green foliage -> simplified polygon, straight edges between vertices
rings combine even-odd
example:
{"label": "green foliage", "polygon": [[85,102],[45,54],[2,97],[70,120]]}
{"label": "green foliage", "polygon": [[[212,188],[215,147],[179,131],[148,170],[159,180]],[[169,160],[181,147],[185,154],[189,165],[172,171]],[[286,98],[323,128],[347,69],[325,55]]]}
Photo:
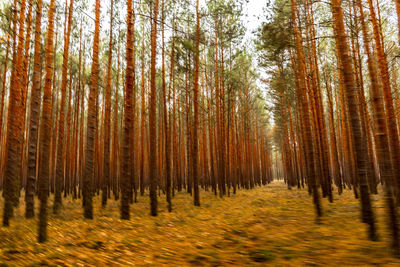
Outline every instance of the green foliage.
{"label": "green foliage", "polygon": [[[296,99],[294,80],[294,74],[292,68],[290,57],[290,52],[293,48],[293,31],[291,25],[291,20],[290,1],[275,0],[272,7],[268,2],[268,8],[272,9],[271,16],[258,30],[257,38],[254,42],[258,53],[258,63],[265,71],[269,79],[264,81],[267,85],[269,89],[266,95],[273,106],[269,108],[273,114],[274,122],[277,126],[273,136],[276,144],[281,144],[282,136],[281,129],[282,121],[288,121],[287,113],[283,118],[281,102],[281,93],[288,97],[288,101],[293,109],[292,115],[294,114],[296,103]],[[286,99],[284,104],[286,105]]]}
{"label": "green foliage", "polygon": [[193,52],[194,54],[195,50],[195,46],[193,42],[193,40],[183,39],[181,43],[184,50],[185,49],[190,51],[188,52]]}
{"label": "green foliage", "polygon": [[264,22],[258,31],[257,38],[255,41],[256,49],[262,53],[260,53],[259,64],[262,66],[266,67],[270,64],[275,64],[276,61],[280,61],[284,58],[286,53],[289,49],[293,47],[293,33],[291,25],[291,21],[290,2],[280,0],[276,0],[275,5],[275,12],[273,18],[268,22]]}

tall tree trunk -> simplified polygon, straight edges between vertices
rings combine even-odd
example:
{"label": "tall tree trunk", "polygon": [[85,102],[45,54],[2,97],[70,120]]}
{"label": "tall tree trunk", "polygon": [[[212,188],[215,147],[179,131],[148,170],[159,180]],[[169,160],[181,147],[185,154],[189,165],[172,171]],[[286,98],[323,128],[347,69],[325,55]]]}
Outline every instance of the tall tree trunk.
{"label": "tall tree trunk", "polygon": [[198,115],[198,107],[199,75],[199,68],[200,46],[200,25],[199,4],[199,0],[196,0],[196,36],[195,47],[196,45],[194,64],[194,83],[193,96],[194,112],[193,133],[193,137],[192,139],[193,143],[192,154],[193,176],[194,200],[194,206],[200,206],[199,184],[198,169],[198,120],[199,122]]}
{"label": "tall tree trunk", "polygon": [[[23,101],[21,92],[22,82],[22,66],[24,43],[24,30],[25,14],[26,0],[22,0],[20,5],[18,37],[18,43],[17,50],[13,54],[13,66],[10,83],[10,89],[7,126],[6,155],[7,155],[5,165],[5,175],[3,183],[4,189],[4,201],[3,226],[9,226],[9,220],[13,213],[13,206],[18,202],[19,194],[19,177],[21,165],[21,159],[23,136],[23,120],[22,118],[24,113],[23,106]],[[16,30],[16,20],[14,20],[14,30]]]}
{"label": "tall tree trunk", "polygon": [[93,219],[93,210],[92,199],[93,191],[94,169],[94,156],[95,140],[96,116],[96,102],[98,86],[99,64],[99,48],[100,14],[100,0],[96,0],[95,11],[95,29],[93,43],[93,51],[91,71],[90,86],[88,107],[87,130],[85,155],[85,169],[83,179],[83,193],[84,213],[84,217],[88,219]]}
{"label": "tall tree trunk", "polygon": [[331,88],[331,82],[330,78],[328,81],[328,76],[324,71],[325,77],[326,88],[328,100],[329,118],[330,137],[331,155],[331,168],[333,176],[333,179],[335,183],[338,188],[338,193],[341,194],[343,189],[342,184],[342,179],[340,171],[340,167],[338,157],[337,140],[335,132],[335,131],[333,104]]}
{"label": "tall tree trunk", "polygon": [[55,8],[55,0],[51,0],[48,13],[48,27],[46,40],[45,53],[46,56],[45,61],[45,78],[43,100],[42,117],[40,127],[40,151],[38,184],[38,188],[40,203],[40,207],[38,235],[38,242],[47,242],[47,204],[49,189],[49,160],[50,148],[51,122],[50,118],[52,113],[51,96],[51,90],[53,79],[53,46],[54,26]]}
{"label": "tall tree trunk", "polygon": [[57,214],[62,204],[62,198],[61,194],[63,181],[65,176],[65,144],[64,140],[65,124],[65,118],[66,96],[66,90],[68,82],[68,68],[69,50],[70,34],[72,25],[73,5],[74,0],[70,0],[70,3],[68,13],[68,19],[66,28],[67,30],[64,34],[64,47],[62,68],[61,93],[60,113],[59,117],[58,130],[58,141],[56,170],[55,185],[55,194],[53,208],[53,212]]}
{"label": "tall tree trunk", "polygon": [[391,150],[392,158],[392,165],[394,168],[394,174],[395,176],[394,181],[397,188],[397,204],[400,205],[400,145],[399,134],[397,129],[396,116],[393,101],[392,91],[388,65],[386,54],[385,55],[383,41],[381,37],[381,30],[377,18],[372,1],[368,0],[369,5],[371,22],[372,22],[373,36],[375,41],[376,47],[377,58],[381,81],[382,81],[383,93],[385,103],[386,117],[388,129],[389,142]]}
{"label": "tall tree trunk", "polygon": [[132,126],[133,122],[132,117],[132,96],[134,88],[134,78],[133,74],[134,68],[133,55],[133,41],[134,13],[132,4],[132,0],[127,0],[127,30],[126,63],[126,79],[124,101],[124,119],[123,132],[122,167],[122,172],[121,189],[122,193],[121,202],[121,219],[128,220],[130,219],[129,204],[131,182],[130,178],[132,174],[131,164],[132,160],[131,148],[131,136],[133,132]]}
{"label": "tall tree trunk", "polygon": [[369,237],[372,241],[377,239],[376,233],[375,220],[372,208],[367,179],[367,142],[365,134],[362,130],[361,119],[360,101],[358,95],[358,88],[357,88],[353,71],[353,63],[351,59],[349,45],[345,31],[343,11],[339,0],[331,0],[332,7],[333,25],[336,30],[335,41],[337,47],[338,57],[340,58],[342,65],[342,70],[348,110],[349,110],[351,126],[351,136],[354,143],[356,164],[356,173],[360,188],[360,198],[362,210],[363,221],[369,225]]}
{"label": "tall tree trunk", "polygon": [[113,32],[112,30],[113,26],[113,0],[111,0],[110,15],[110,30],[109,45],[108,54],[107,73],[106,82],[105,103],[104,132],[104,169],[102,185],[102,206],[105,207],[107,203],[108,192],[110,185],[110,147],[111,125],[111,81],[112,59]]}
{"label": "tall tree trunk", "polygon": [[371,90],[372,104],[375,124],[376,126],[376,143],[375,143],[380,174],[381,174],[381,178],[385,184],[385,196],[388,208],[389,216],[389,228],[392,233],[392,247],[397,256],[399,253],[399,237],[397,221],[397,213],[393,196],[395,190],[394,185],[394,169],[391,160],[390,145],[388,132],[387,119],[385,111],[384,101],[378,86],[378,77],[374,60],[371,54],[370,47],[368,30],[365,21],[365,17],[361,0],[357,0],[357,4],[360,12],[360,17],[363,36],[364,50],[367,56],[368,67],[371,83]]}
{"label": "tall tree trunk", "polygon": [[301,110],[303,125],[304,136],[303,141],[303,147],[306,156],[307,172],[308,183],[312,191],[313,197],[313,201],[315,206],[317,217],[322,217],[322,210],[320,201],[320,197],[317,185],[314,169],[314,150],[312,138],[311,121],[309,114],[309,106],[307,98],[305,79],[305,74],[304,72],[306,68],[305,61],[304,50],[302,46],[302,38],[297,25],[297,7],[296,0],[291,0],[292,20],[295,35],[296,45],[296,50],[298,58],[297,67],[299,90],[300,101],[301,105]]}
{"label": "tall tree trunk", "polygon": [[118,128],[119,122],[118,114],[119,100],[119,83],[120,61],[120,46],[118,46],[117,63],[117,72],[116,83],[115,92],[114,115],[113,138],[112,152],[113,158],[113,177],[112,175],[113,181],[112,186],[115,199],[118,196],[117,185],[119,178],[119,130],[118,132],[119,126]]}
{"label": "tall tree trunk", "polygon": [[[163,100],[163,117],[164,121],[163,122],[164,129],[165,163],[165,172],[166,188],[165,186],[166,192],[166,198],[168,205],[168,211],[170,212],[172,211],[171,192],[171,159],[170,161],[171,147],[169,127],[167,105],[166,81],[165,74],[165,45],[164,36],[165,32],[164,28],[165,18],[165,0],[163,0],[162,3],[162,78]],[[171,56],[171,68],[170,72],[173,73],[173,66],[174,58]],[[172,43],[171,50],[171,55],[173,54],[174,46]],[[174,42],[174,37],[172,37],[172,42]],[[169,103],[169,96],[168,101]]]}
{"label": "tall tree trunk", "polygon": [[157,39],[157,28],[158,20],[159,0],[154,0],[152,8],[153,12],[151,17],[152,21],[151,36],[151,67],[150,90],[150,99],[149,122],[149,137],[150,141],[149,154],[149,174],[150,188],[150,192],[151,216],[157,216],[157,194],[156,192],[157,188],[156,165],[157,153],[156,155],[157,147],[156,117],[156,77]]}
{"label": "tall tree trunk", "polygon": [[35,34],[34,55],[34,65],[31,94],[30,115],[29,127],[30,131],[28,145],[28,176],[26,186],[26,196],[25,194],[26,207],[25,214],[26,218],[32,218],[34,215],[34,199],[37,165],[36,167],[37,159],[36,157],[37,153],[37,145],[39,121],[40,103],[41,90],[40,86],[41,82],[41,28],[42,6],[42,0],[38,0],[36,4]]}

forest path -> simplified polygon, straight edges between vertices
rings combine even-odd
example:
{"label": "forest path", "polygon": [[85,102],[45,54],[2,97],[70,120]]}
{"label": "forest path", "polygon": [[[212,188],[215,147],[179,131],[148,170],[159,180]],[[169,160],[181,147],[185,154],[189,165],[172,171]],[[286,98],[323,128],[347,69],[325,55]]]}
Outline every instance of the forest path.
{"label": "forest path", "polygon": [[214,266],[238,266],[261,265],[284,266],[331,266],[346,265],[363,266],[368,265],[399,266],[400,260],[392,258],[388,249],[389,242],[383,220],[384,204],[381,196],[375,196],[374,206],[379,218],[378,224],[380,236],[380,242],[367,241],[365,226],[359,222],[359,204],[350,191],[345,191],[342,196],[335,195],[335,201],[332,205],[323,199],[324,216],[321,224],[315,224],[314,208],[306,189],[288,191],[282,181],[277,181],[267,186],[251,190],[240,190],[237,195],[220,199],[207,192],[201,191],[201,207],[193,207],[191,198],[186,193],[180,193],[173,199],[174,211],[168,214],[164,198],[160,199],[160,215],[155,218],[148,215],[149,209],[148,197],[140,197],[138,202],[131,206],[132,216],[130,221],[120,221],[119,216],[119,203],[111,200],[106,208],[101,210],[99,197],[95,198],[95,219],[91,221],[83,219],[80,201],[67,200],[60,215],[51,215],[49,219],[49,242],[45,244],[36,244],[36,230],[37,220],[26,220],[23,216],[23,204],[18,208],[10,228],[0,227],[0,266],[26,266],[49,265],[72,266],[118,266],[137,265],[141,266],[162,265],[183,266],[187,265]]}

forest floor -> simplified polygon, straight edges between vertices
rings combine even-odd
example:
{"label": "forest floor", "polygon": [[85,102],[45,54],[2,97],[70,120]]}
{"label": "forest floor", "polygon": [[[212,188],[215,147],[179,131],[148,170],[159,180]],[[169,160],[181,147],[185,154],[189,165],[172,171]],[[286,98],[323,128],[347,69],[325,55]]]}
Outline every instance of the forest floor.
{"label": "forest floor", "polygon": [[23,204],[18,208],[9,228],[0,227],[0,266],[127,266],[132,265],[145,266],[160,265],[181,266],[191,265],[210,266],[250,266],[254,265],[287,266],[365,266],[369,265],[388,266],[400,266],[400,260],[392,257],[388,248],[389,238],[386,230],[383,199],[381,195],[374,196],[374,207],[378,217],[379,242],[367,241],[366,226],[359,221],[359,201],[354,199],[352,191],[346,191],[342,196],[335,195],[334,203],[323,200],[324,216],[320,224],[316,224],[312,201],[305,189],[288,191],[282,182],[278,181],[267,186],[251,190],[240,190],[236,195],[222,199],[217,198],[209,192],[201,192],[201,207],[194,207],[190,196],[184,193],[177,194],[173,200],[174,209],[172,213],[168,213],[164,199],[159,199],[159,217],[153,217],[149,215],[148,197],[140,197],[137,202],[131,206],[132,215],[130,221],[119,220],[118,202],[111,201],[105,209],[100,208],[100,198],[95,199],[94,220],[83,220],[80,201],[64,200],[64,207],[60,215],[51,215],[49,219],[49,242],[40,245],[36,241],[37,219],[27,220],[23,217]]}

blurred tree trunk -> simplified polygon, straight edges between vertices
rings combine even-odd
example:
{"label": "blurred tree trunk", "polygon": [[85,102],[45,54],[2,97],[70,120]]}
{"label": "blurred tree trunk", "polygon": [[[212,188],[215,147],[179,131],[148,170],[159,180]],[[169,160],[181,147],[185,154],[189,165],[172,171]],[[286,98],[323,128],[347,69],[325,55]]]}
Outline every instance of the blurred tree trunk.
{"label": "blurred tree trunk", "polygon": [[133,62],[134,53],[133,49],[134,43],[133,37],[134,23],[134,13],[132,4],[132,0],[127,0],[127,28],[126,65],[126,79],[124,101],[124,118],[122,147],[123,145],[122,154],[122,161],[121,200],[121,219],[128,220],[130,219],[129,204],[131,181],[132,170],[131,165],[132,161],[131,144],[131,136],[133,132],[132,126],[133,122],[132,117],[132,96],[134,88],[134,78],[133,73],[134,69]]}
{"label": "blurred tree trunk", "polygon": [[73,4],[74,0],[70,0],[69,8],[68,13],[68,19],[66,27],[66,32],[64,32],[64,47],[62,67],[61,86],[61,98],[59,120],[58,124],[57,153],[56,173],[55,182],[55,192],[53,208],[53,212],[57,214],[62,204],[62,196],[61,196],[64,178],[65,178],[65,164],[66,154],[65,143],[64,139],[65,125],[66,92],[68,81],[68,67],[70,35],[72,24],[73,8]]}
{"label": "blurred tree trunk", "polygon": [[49,162],[50,146],[51,124],[52,124],[51,117],[52,112],[51,97],[51,93],[53,74],[54,70],[53,65],[53,52],[54,20],[56,9],[55,0],[51,0],[48,12],[48,28],[46,37],[45,56],[45,78],[43,100],[42,117],[40,127],[40,151],[38,184],[38,188],[40,203],[40,207],[38,235],[38,241],[41,243],[47,241],[47,203],[49,191],[49,181],[50,173]]}
{"label": "blurred tree trunk", "polygon": [[297,59],[297,71],[298,81],[299,101],[301,105],[302,124],[303,124],[302,128],[304,135],[303,144],[303,148],[305,152],[306,160],[307,167],[306,167],[308,183],[312,193],[313,197],[313,201],[316,209],[317,217],[322,216],[322,210],[320,201],[320,197],[317,185],[314,169],[315,168],[313,138],[311,127],[311,121],[309,111],[309,104],[307,98],[306,86],[305,79],[305,75],[304,71],[306,71],[304,50],[302,44],[302,39],[301,34],[297,25],[297,7],[296,0],[291,0],[292,20],[294,33],[295,35]]}
{"label": "blurred tree trunk", "polygon": [[198,135],[199,111],[198,107],[199,91],[199,76],[200,42],[200,25],[199,4],[199,0],[196,0],[196,27],[195,48],[194,71],[194,76],[193,99],[194,110],[193,135],[192,139],[193,143],[192,153],[193,177],[194,201],[194,206],[200,206],[199,184],[198,165]]}
{"label": "blurred tree trunk", "polygon": [[365,134],[362,130],[360,103],[358,90],[353,73],[353,63],[350,56],[350,51],[344,25],[343,11],[339,0],[331,0],[332,8],[332,12],[334,27],[336,30],[335,41],[337,48],[338,56],[342,62],[342,66],[345,94],[346,92],[347,105],[349,110],[351,126],[351,136],[354,143],[355,150],[356,168],[360,191],[363,221],[369,225],[369,238],[372,240],[376,240],[376,235],[375,220],[370,199],[367,178],[367,142]]}
{"label": "blurred tree trunk", "polygon": [[397,256],[399,253],[399,237],[397,221],[398,219],[395,203],[393,196],[394,190],[394,169],[391,160],[392,156],[390,152],[390,145],[388,132],[387,119],[384,103],[384,100],[378,86],[378,78],[374,60],[371,54],[368,30],[365,21],[365,17],[361,0],[357,0],[357,4],[360,12],[361,25],[363,34],[364,50],[367,56],[368,69],[371,82],[371,94],[376,133],[377,138],[375,143],[380,174],[385,184],[385,198],[388,206],[389,218],[389,228],[392,232],[392,248]]}
{"label": "blurred tree trunk", "polygon": [[25,214],[26,218],[30,218],[34,217],[34,199],[36,178],[37,166],[37,146],[40,109],[41,91],[41,24],[42,12],[42,0],[38,0],[36,4],[35,32],[34,55],[34,65],[32,83],[30,110],[29,132],[28,151],[28,173],[25,196],[26,205]]}
{"label": "blurred tree trunk", "polygon": [[96,102],[98,86],[99,64],[98,62],[99,58],[99,48],[100,14],[100,0],[96,0],[95,11],[95,29],[93,43],[93,53],[91,71],[90,86],[88,107],[87,130],[85,155],[85,169],[83,179],[83,193],[84,213],[84,217],[88,219],[93,219],[93,207],[92,203],[94,172],[94,160],[95,152],[94,154],[95,144],[95,128],[97,128],[96,121]]}
{"label": "blurred tree trunk", "polygon": [[154,0],[152,8],[152,13],[151,20],[152,18],[151,39],[151,62],[150,95],[149,124],[149,137],[150,141],[149,154],[149,174],[150,188],[150,192],[151,216],[157,216],[157,182],[156,171],[157,149],[156,144],[157,146],[156,117],[156,77],[157,39],[157,28],[158,20],[159,0]]}
{"label": "blurred tree trunk", "polygon": [[105,207],[107,203],[108,192],[110,185],[110,147],[111,125],[111,81],[112,59],[113,37],[113,30],[112,32],[113,24],[113,5],[114,1],[111,0],[110,15],[110,24],[109,45],[108,54],[107,73],[106,82],[105,103],[104,132],[104,169],[102,185],[102,206]]}
{"label": "blurred tree trunk", "polygon": [[[16,206],[19,198],[19,177],[21,165],[21,158],[23,139],[23,121],[22,117],[24,116],[22,92],[21,88],[22,86],[22,72],[24,53],[24,37],[25,15],[26,0],[22,0],[20,3],[19,24],[18,35],[18,45],[13,45],[13,67],[10,82],[10,86],[9,105],[8,109],[6,150],[5,152],[7,156],[5,160],[5,174],[3,183],[4,197],[3,226],[9,226],[9,221],[13,214],[13,205]],[[15,9],[14,18],[14,31],[17,31],[16,22],[17,12]],[[16,44],[16,34],[12,43]],[[14,6],[16,8],[16,2]]]}
{"label": "blurred tree trunk", "polygon": [[[164,27],[165,19],[165,0],[163,0],[162,3],[162,79],[163,101],[163,121],[164,141],[165,163],[165,172],[166,188],[165,186],[166,194],[166,198],[168,205],[168,211],[170,212],[172,211],[171,194],[171,162],[170,158],[171,154],[171,147],[169,126],[168,117],[169,117],[167,107],[167,102],[169,102],[169,93],[168,96],[168,101],[167,98],[166,86],[165,67],[165,42],[164,37],[165,31]],[[173,73],[174,64],[174,60],[173,55],[174,46],[172,43],[171,49],[171,67],[170,72]],[[172,42],[175,40],[172,38]]]}
{"label": "blurred tree trunk", "polygon": [[400,147],[399,134],[397,129],[396,116],[394,108],[391,84],[387,59],[384,50],[384,45],[381,36],[380,22],[379,25],[372,1],[368,0],[369,7],[370,11],[370,16],[372,24],[373,34],[376,46],[377,61],[379,69],[380,77],[382,82],[383,94],[385,103],[386,117],[388,130],[389,142],[392,154],[392,165],[394,168],[394,173],[395,177],[394,179],[396,190],[397,204],[400,205]]}

